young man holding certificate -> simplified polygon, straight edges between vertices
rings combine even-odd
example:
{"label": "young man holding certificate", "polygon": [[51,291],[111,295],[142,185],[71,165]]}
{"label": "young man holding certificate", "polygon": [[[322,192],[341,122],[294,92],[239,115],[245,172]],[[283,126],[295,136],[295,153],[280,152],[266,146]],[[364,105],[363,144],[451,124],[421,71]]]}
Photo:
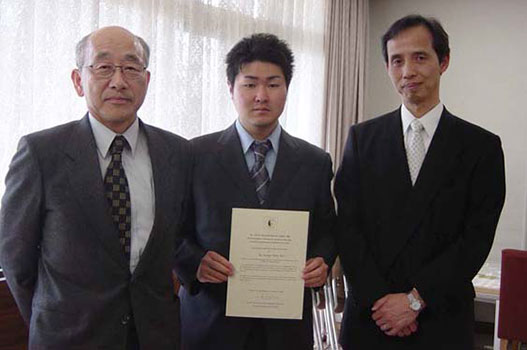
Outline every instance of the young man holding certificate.
{"label": "young man holding certificate", "polygon": [[[246,286],[256,280],[271,279],[269,273],[281,271],[269,287],[281,277],[285,280],[298,279],[306,288],[323,286],[335,257],[335,249],[332,231],[335,215],[330,185],[333,174],[330,156],[322,150],[288,134],[281,127],[278,120],[283,111],[293,70],[293,55],[286,43],[269,34],[255,34],[238,42],[227,55],[227,74],[230,93],[238,115],[236,122],[224,131],[203,136],[193,140],[194,159],[191,209],[186,227],[186,236],[176,255],[176,270],[185,287],[181,291],[182,344],[184,349],[272,350],[313,349],[313,341],[311,295],[301,288],[297,299],[302,300],[298,317],[268,318],[265,312],[257,312],[241,317],[226,316],[227,285],[241,276]],[[281,298],[289,291],[258,287],[246,292],[255,294],[255,299],[247,302],[248,306],[260,305],[264,308],[288,308]],[[289,264],[297,241],[304,243],[302,265]],[[241,254],[239,250],[256,252],[252,258],[247,256],[244,265],[238,265],[231,257]],[[293,215],[305,213],[305,230],[297,229],[303,225],[292,225]],[[235,238],[234,232],[241,233],[242,238]],[[228,301],[239,302],[238,297]],[[254,264],[246,263],[253,258]]]}

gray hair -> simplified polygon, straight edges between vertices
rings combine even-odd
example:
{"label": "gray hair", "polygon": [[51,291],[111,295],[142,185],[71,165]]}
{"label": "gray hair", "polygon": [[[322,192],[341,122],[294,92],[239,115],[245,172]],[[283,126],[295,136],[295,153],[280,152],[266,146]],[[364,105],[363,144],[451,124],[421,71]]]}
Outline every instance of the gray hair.
{"label": "gray hair", "polygon": [[[75,57],[77,68],[80,69],[84,66],[85,56],[86,47],[89,39],[92,33],[90,33],[82,38],[77,44],[75,50]],[[144,63],[147,68],[149,64],[150,50],[148,45],[144,39],[136,35],[133,35],[137,45],[138,43],[142,48],[143,53],[144,57]]]}

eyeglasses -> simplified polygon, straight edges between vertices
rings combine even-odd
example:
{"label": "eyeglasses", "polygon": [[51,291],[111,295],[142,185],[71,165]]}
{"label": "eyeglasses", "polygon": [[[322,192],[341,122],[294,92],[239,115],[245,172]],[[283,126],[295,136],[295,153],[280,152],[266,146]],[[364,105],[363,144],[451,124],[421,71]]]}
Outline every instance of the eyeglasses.
{"label": "eyeglasses", "polygon": [[143,74],[147,67],[136,64],[116,65],[109,63],[99,63],[101,64],[89,65],[85,67],[90,68],[94,75],[98,78],[105,79],[110,78],[114,75],[117,68],[120,69],[125,78],[132,80],[142,78]]}

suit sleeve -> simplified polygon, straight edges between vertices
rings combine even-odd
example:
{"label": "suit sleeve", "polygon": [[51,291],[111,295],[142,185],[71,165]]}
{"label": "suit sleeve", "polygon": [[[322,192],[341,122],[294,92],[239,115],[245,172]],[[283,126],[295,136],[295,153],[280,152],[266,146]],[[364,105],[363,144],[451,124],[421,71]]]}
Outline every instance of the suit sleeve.
{"label": "suit sleeve", "polygon": [[18,149],[11,163],[6,179],[6,190],[2,202],[0,221],[0,262],[9,286],[24,320],[28,325],[31,317],[31,307],[37,278],[40,249],[42,218],[42,181],[40,168],[36,157],[26,138],[22,138],[19,144]]}
{"label": "suit sleeve", "polygon": [[331,192],[331,181],[333,177],[331,157],[326,152],[324,160],[324,164],[321,173],[322,173],[316,206],[313,212],[313,225],[312,232],[314,239],[310,247],[308,254],[308,258],[317,257],[322,257],[328,266],[331,267],[336,259],[336,249],[334,235],[335,214],[334,201]]}
{"label": "suit sleeve", "polygon": [[453,243],[431,262],[423,266],[412,281],[429,307],[434,308],[439,307],[442,301],[442,295],[446,292],[453,294],[462,290],[461,286],[465,286],[470,283],[485,261],[491,249],[496,229],[505,198],[505,181],[504,158],[499,137],[495,137],[485,146],[481,147],[483,150],[474,168],[469,188],[469,199],[462,232]]}
{"label": "suit sleeve", "polygon": [[178,241],[178,245],[176,248],[175,263],[174,267],[178,278],[190,294],[198,294],[200,283],[197,279],[197,271],[202,258],[206,252],[197,243],[195,239],[196,235],[195,228],[195,214],[193,192],[193,177],[195,160],[195,156],[191,145],[192,163],[189,179],[188,194],[186,199],[183,223],[182,235]]}
{"label": "suit sleeve", "polygon": [[338,206],[337,237],[338,250],[344,270],[350,281],[354,300],[363,308],[370,308],[376,300],[389,293],[388,284],[378,268],[367,239],[367,233],[363,224],[363,217],[362,213],[364,203],[361,202],[361,186],[365,185],[361,183],[360,160],[360,155],[358,151],[356,129],[352,127],[349,133],[344,152],[342,163],[336,175],[335,192]]}

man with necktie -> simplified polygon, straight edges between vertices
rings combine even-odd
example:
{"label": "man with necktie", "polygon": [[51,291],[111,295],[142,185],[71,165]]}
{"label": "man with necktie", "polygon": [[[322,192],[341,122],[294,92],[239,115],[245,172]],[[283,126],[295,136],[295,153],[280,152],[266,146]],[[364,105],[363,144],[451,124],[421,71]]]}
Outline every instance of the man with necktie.
{"label": "man with necktie", "polygon": [[80,120],[24,136],[12,161],[6,180],[6,190],[2,203],[0,227],[0,262],[20,311],[29,328],[29,349],[178,349],[177,308],[174,299],[171,277],[172,264],[188,186],[190,158],[188,142],[181,137],[143,123],[136,115],[144,100],[150,77],[148,69],[149,47],[143,39],[120,27],[106,27],[95,31],[83,38],[76,46],[76,67],[71,76],[77,94],[86,98],[88,113]]}
{"label": "man with necktie", "polygon": [[447,70],[450,61],[448,35],[437,20],[416,15],[399,18],[382,37],[383,53],[388,73],[402,101],[401,107],[393,112],[351,127],[342,162],[336,177],[335,192],[338,203],[338,239],[340,256],[351,287],[351,296],[346,302],[340,341],[344,349],[473,349],[474,310],[473,305],[474,291],[471,281],[485,261],[490,250],[505,197],[504,159],[499,137],[479,127],[452,115],[442,104],[439,97],[440,76]]}
{"label": "man with necktie", "polygon": [[335,259],[335,248],[331,233],[335,215],[330,183],[333,175],[331,157],[322,150],[285,132],[278,121],[284,107],[293,71],[293,55],[287,44],[271,34],[255,34],[241,40],[231,49],[226,58],[229,90],[239,118],[226,130],[197,138],[191,141],[193,153],[193,169],[190,214],[185,230],[185,238],[177,253],[176,270],[185,287],[180,290],[181,305],[182,345],[184,349],[245,350],[313,349],[312,308],[310,292],[304,294],[303,320],[293,320],[225,317],[227,279],[235,269],[229,261],[229,251],[232,208],[254,208],[310,211],[307,259],[303,273],[306,287],[320,287],[326,282],[328,269]]}

